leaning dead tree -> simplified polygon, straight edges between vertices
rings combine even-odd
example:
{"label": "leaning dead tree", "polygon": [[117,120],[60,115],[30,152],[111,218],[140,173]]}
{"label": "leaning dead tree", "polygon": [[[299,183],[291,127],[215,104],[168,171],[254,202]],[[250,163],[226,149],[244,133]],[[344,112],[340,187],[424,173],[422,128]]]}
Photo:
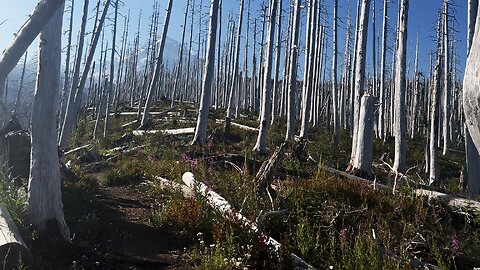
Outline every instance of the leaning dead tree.
{"label": "leaning dead tree", "polygon": [[204,74],[202,84],[202,90],[200,102],[199,106],[199,110],[196,128],[194,138],[192,144],[197,143],[202,145],[206,143],[206,135],[211,96],[212,84],[214,73],[215,58],[216,36],[218,20],[218,16],[219,0],[211,0],[210,18],[208,39],[206,60],[204,70]]}
{"label": "leaning dead tree", "polygon": [[94,33],[92,37],[92,41],[90,45],[81,76],[77,85],[72,85],[72,87],[75,87],[75,95],[72,101],[71,109],[67,109],[59,141],[59,146],[63,148],[67,147],[69,142],[71,133],[73,129],[77,116],[79,110],[82,102],[83,90],[87,81],[90,68],[96,49],[102,30],[109,7],[111,3],[111,0],[107,0],[104,7],[102,14],[99,20],[95,25]]}
{"label": "leaning dead tree", "polygon": [[158,53],[156,60],[156,63],[152,79],[149,87],[142,118],[140,128],[145,127],[149,120],[149,114],[151,106],[152,105],[154,96],[159,83],[161,70],[163,63],[163,54],[169,25],[172,6],[174,0],[169,0],[167,6],[163,28]]}
{"label": "leaning dead tree", "polygon": [[6,79],[9,74],[17,64],[22,56],[30,45],[57,10],[64,4],[65,0],[41,0],[21,28],[17,33],[11,45],[5,50],[0,58],[0,107],[5,111],[3,99]]}
{"label": "leaning dead tree", "polygon": [[40,33],[39,55],[36,87],[35,91],[31,123],[31,159],[28,192],[30,222],[42,233],[46,233],[52,224],[66,241],[70,241],[69,229],[64,219],[63,206],[61,195],[61,182],[57,142],[56,113],[56,102],[60,86],[61,44],[63,13],[63,4]]}

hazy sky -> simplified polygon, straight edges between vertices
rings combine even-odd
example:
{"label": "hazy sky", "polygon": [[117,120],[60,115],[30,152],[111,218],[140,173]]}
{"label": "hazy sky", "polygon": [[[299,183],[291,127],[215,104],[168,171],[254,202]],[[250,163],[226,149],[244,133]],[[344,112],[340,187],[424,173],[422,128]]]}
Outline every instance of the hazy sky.
{"label": "hazy sky", "polygon": [[[442,4],[442,0],[410,0],[408,46],[409,57],[407,61],[413,66],[413,55],[415,47],[416,32],[419,31],[420,49],[420,66],[427,74],[429,61],[428,53],[436,46],[432,39],[438,11]],[[0,51],[4,50],[12,40],[14,34],[26,19],[28,14],[33,10],[38,0],[22,0],[18,1],[5,1],[0,10],[0,22],[5,21],[0,27]],[[152,10],[153,0],[123,0],[124,4],[120,12],[126,16],[130,8],[131,21],[130,19],[131,33],[136,27],[141,10],[141,35],[142,43],[146,43],[148,27]],[[459,70],[463,70],[466,51],[466,22],[467,14],[466,1],[462,0],[453,1],[456,10],[454,26],[458,32],[456,36],[458,49]],[[170,26],[168,36],[178,41],[181,41],[181,25],[183,21],[183,15],[186,1],[174,0]],[[347,6],[351,7],[352,16],[356,11],[355,7],[357,0],[339,0],[339,10],[340,24],[339,35],[340,65],[343,59],[343,54]],[[238,15],[239,0],[223,0],[224,9],[223,16],[225,26],[230,12],[234,16]],[[83,6],[83,0],[75,0],[75,22],[74,35],[78,32]],[[396,22],[397,0],[391,0],[389,8],[390,28],[394,28]],[[381,32],[382,19],[380,13],[383,7],[383,0],[376,0],[377,17],[376,24],[376,31],[378,36]],[[258,12],[261,0],[251,0],[252,20],[259,17]],[[328,13],[329,19],[332,11],[331,0],[323,0],[324,8]],[[159,0],[161,11],[161,24],[163,24],[164,9],[168,0]],[[210,0],[203,0],[203,13],[208,14]],[[96,4],[96,0],[90,0],[90,19],[94,16],[93,10]],[[369,47],[367,65],[371,65],[372,61],[371,49]],[[37,44],[36,41],[30,49],[31,55],[35,54]],[[284,9],[288,11],[289,0],[284,0]],[[372,30],[369,30],[369,46],[371,46]],[[64,30],[67,25],[68,16],[65,16]],[[196,7],[197,11],[201,0],[196,0]],[[198,27],[198,19],[195,19],[195,27]],[[392,44],[393,38],[391,33],[390,38]],[[71,2],[67,0],[67,7]],[[119,30],[123,29],[123,22]],[[222,35],[226,32],[224,27]],[[253,21],[250,24],[253,29]],[[110,33],[107,27],[106,33]],[[244,29],[246,25],[246,16]]]}

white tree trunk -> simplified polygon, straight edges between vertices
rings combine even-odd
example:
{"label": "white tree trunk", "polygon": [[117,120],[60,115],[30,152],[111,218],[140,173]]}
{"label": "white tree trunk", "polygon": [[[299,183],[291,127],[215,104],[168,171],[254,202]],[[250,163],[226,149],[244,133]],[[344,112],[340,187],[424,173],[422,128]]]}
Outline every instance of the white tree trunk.
{"label": "white tree trunk", "polygon": [[359,124],[360,100],[364,93],[365,67],[365,57],[368,33],[368,24],[370,5],[370,0],[362,0],[362,4],[359,22],[358,31],[358,38],[355,50],[356,57],[355,74],[355,79],[353,103],[353,131],[351,159],[351,165],[355,160],[356,151],[357,143],[357,135],[359,128]]}
{"label": "white tree trunk", "polygon": [[449,38],[449,12],[448,14],[449,5],[448,0],[444,0],[443,23],[443,58],[444,62],[443,95],[443,123],[442,127],[443,143],[443,150],[442,154],[447,155],[450,143],[450,122],[451,110],[450,106],[451,98],[451,90],[450,81],[451,77],[450,68]]}
{"label": "white tree trunk", "polygon": [[216,37],[218,20],[218,16],[219,0],[211,0],[210,16],[210,20],[208,40],[206,60],[205,64],[201,97],[199,107],[199,111],[195,133],[194,138],[191,144],[198,143],[202,145],[206,143],[206,136],[209,110],[211,98],[212,83],[214,74],[215,57]]}
{"label": "white tree trunk", "polygon": [[153,76],[149,87],[146,101],[140,126],[143,127],[147,124],[149,120],[149,116],[150,108],[152,104],[155,93],[158,86],[159,81],[160,73],[163,63],[163,53],[167,36],[170,18],[173,0],[169,0],[167,6],[164,24],[163,26],[162,37],[161,37],[159,49]]}
{"label": "white tree trunk", "polygon": [[361,103],[359,119],[359,126],[363,128],[358,129],[358,134],[356,151],[355,160],[353,166],[353,172],[358,176],[370,179],[372,178],[372,156],[373,138],[374,116],[374,99],[369,93],[365,93],[361,100]]}
{"label": "white tree trunk", "polygon": [[387,39],[387,31],[388,9],[388,0],[384,0],[383,11],[382,35],[382,51],[381,56],[380,79],[380,98],[379,96],[380,101],[379,114],[378,127],[378,131],[380,138],[385,139],[385,130],[386,130],[385,126],[385,122],[386,122],[384,118],[388,115],[384,113],[386,106],[386,101],[385,95],[386,97],[385,74],[386,55],[387,45],[386,43]]}
{"label": "white tree trunk", "polygon": [[[300,12],[301,0],[295,0],[294,5],[294,13],[292,35],[292,39],[290,51],[291,56],[288,65],[289,70],[288,75],[288,82],[287,115],[286,141],[292,139],[295,133],[296,100],[297,78],[297,65],[299,46],[299,38],[300,16]],[[287,78],[284,78],[285,81]]]}
{"label": "white tree trunk", "polygon": [[409,0],[401,0],[401,6],[399,14],[398,45],[396,57],[395,91],[395,120],[394,124],[395,146],[395,155],[393,169],[398,172],[404,173],[406,169],[406,115],[405,104],[406,82],[406,58],[407,36],[408,15],[409,5]]}
{"label": "white tree trunk", "polygon": [[[471,137],[470,132],[466,124],[464,125],[465,131],[465,142],[467,173],[467,177],[469,196],[471,199],[478,198],[480,191],[480,156],[478,150],[475,146]],[[467,47],[468,53],[470,50],[475,28],[476,20],[478,9],[478,0],[468,0],[468,26],[467,43]]]}
{"label": "white tree trunk", "polygon": [[53,221],[57,223],[60,233],[69,242],[69,230],[64,218],[61,194],[61,184],[58,151],[56,136],[56,102],[58,95],[60,83],[61,47],[63,8],[63,4],[42,31],[40,35],[39,55],[36,88],[34,96],[31,126],[31,166],[28,190],[29,210],[30,222],[41,232],[45,232],[47,228],[47,222]]}
{"label": "white tree trunk", "polygon": [[337,146],[339,142],[340,128],[339,105],[338,95],[337,88],[337,28],[338,4],[338,0],[334,0],[334,4],[333,21],[334,21],[333,28],[333,45],[332,68],[332,91],[333,113],[334,126],[335,142]]}
{"label": "white tree trunk", "polygon": [[270,0],[270,8],[268,30],[267,36],[266,61],[264,67],[265,73],[263,79],[263,94],[261,115],[260,124],[260,130],[258,135],[256,144],[253,150],[262,153],[266,153],[266,146],[268,129],[270,121],[271,113],[271,106],[272,102],[271,98],[272,92],[272,84],[271,80],[272,68],[273,43],[276,18],[277,0]]}

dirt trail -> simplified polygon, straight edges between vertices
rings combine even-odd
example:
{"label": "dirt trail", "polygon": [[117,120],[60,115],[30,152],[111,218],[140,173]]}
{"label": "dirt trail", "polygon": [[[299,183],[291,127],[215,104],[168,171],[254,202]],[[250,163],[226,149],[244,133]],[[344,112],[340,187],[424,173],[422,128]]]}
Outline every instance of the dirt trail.
{"label": "dirt trail", "polygon": [[188,242],[188,240],[174,232],[167,229],[152,226],[150,219],[154,199],[150,198],[146,194],[136,187],[101,187],[94,201],[94,210],[99,222],[99,237],[110,250],[106,250],[109,256],[110,269],[189,269],[182,251]]}

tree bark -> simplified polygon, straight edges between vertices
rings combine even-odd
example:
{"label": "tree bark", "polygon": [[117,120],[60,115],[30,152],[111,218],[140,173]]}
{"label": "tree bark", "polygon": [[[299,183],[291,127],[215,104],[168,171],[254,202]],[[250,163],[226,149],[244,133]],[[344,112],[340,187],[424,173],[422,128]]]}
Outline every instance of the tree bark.
{"label": "tree bark", "polygon": [[167,34],[169,25],[172,6],[173,0],[169,0],[167,6],[164,24],[163,26],[162,35],[160,42],[159,49],[156,61],[153,77],[150,84],[146,101],[142,118],[140,127],[145,127],[149,120],[149,114],[155,92],[159,82],[160,73],[163,63],[163,55]]}
{"label": "tree bark", "polygon": [[364,93],[365,67],[365,55],[367,42],[368,30],[368,24],[370,5],[370,0],[362,0],[362,4],[358,28],[358,38],[355,50],[355,57],[356,61],[355,72],[355,78],[353,108],[353,138],[352,142],[351,165],[354,162],[356,153],[357,141],[357,135],[359,128],[359,124],[360,100]]}
{"label": "tree bark", "polygon": [[64,219],[63,206],[61,194],[61,184],[56,131],[56,100],[58,96],[60,80],[61,48],[63,9],[63,4],[53,16],[51,20],[40,33],[39,56],[36,87],[33,106],[31,125],[31,165],[28,189],[29,212],[30,220],[35,227],[42,233],[47,232],[47,223],[54,221],[58,227],[60,233],[65,240],[70,241],[69,229]]}
{"label": "tree bark", "polygon": [[294,15],[292,33],[292,39],[290,51],[291,56],[288,65],[289,70],[288,73],[288,84],[287,115],[286,141],[293,139],[295,132],[295,125],[296,111],[295,107],[296,101],[297,77],[297,65],[299,46],[299,38],[300,16],[300,12],[301,0],[295,0],[294,5]]}
{"label": "tree bark", "polygon": [[268,26],[266,56],[266,61],[264,67],[265,73],[263,79],[263,95],[261,116],[260,123],[260,130],[258,135],[256,144],[252,150],[262,153],[266,153],[266,146],[268,129],[270,121],[271,113],[271,108],[272,80],[271,82],[272,68],[273,49],[274,41],[273,43],[276,18],[277,0],[271,0],[270,3],[269,21]]}
{"label": "tree bark", "polygon": [[405,105],[406,83],[406,57],[407,35],[409,0],[401,0],[401,6],[399,14],[400,22],[398,32],[398,45],[396,57],[395,93],[395,125],[394,129],[395,139],[395,155],[393,169],[397,172],[404,173],[406,169],[406,115]]}
{"label": "tree bark", "polygon": [[210,106],[211,98],[212,83],[214,74],[216,38],[218,19],[219,0],[211,0],[210,17],[207,51],[206,60],[204,70],[204,75],[202,85],[202,89],[197,122],[194,138],[192,144],[198,143],[203,146],[206,142],[206,136],[209,110]]}

